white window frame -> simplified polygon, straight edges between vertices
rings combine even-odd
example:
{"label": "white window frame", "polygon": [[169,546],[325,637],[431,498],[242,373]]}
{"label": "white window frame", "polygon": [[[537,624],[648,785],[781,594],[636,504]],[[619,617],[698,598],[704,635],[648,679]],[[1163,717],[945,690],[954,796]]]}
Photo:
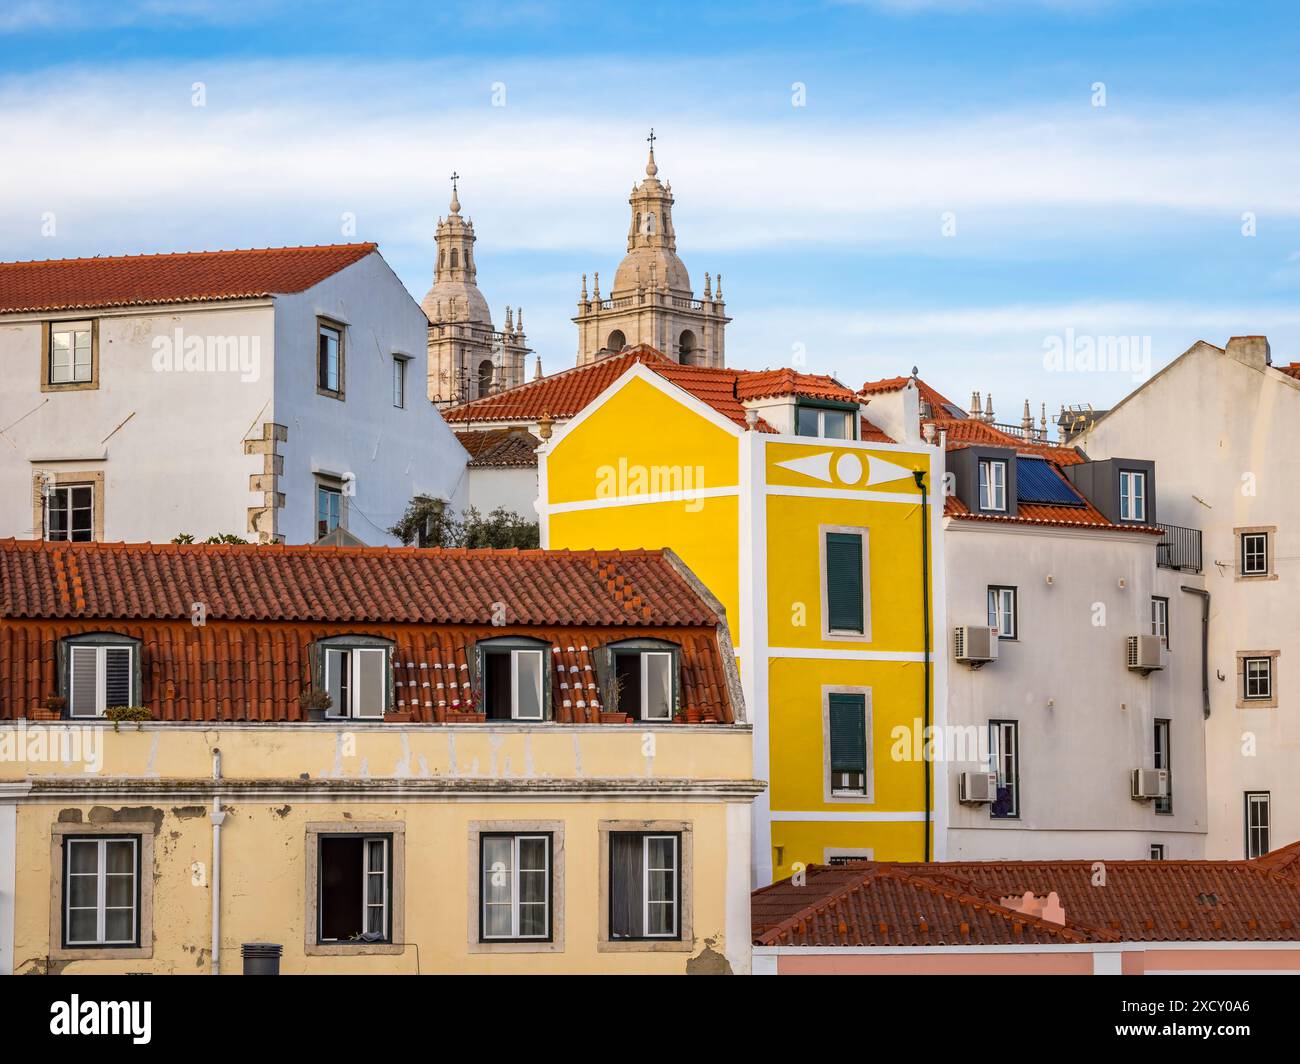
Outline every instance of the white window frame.
{"label": "white window frame", "polygon": [[[1018,640],[1017,612],[1018,608],[1018,591],[1017,587],[993,585],[988,588],[988,614],[991,627],[997,629],[999,639]],[[1003,623],[1008,616],[1010,620],[1008,624]]]}
{"label": "white window frame", "polygon": [[[854,429],[854,415],[852,411],[808,406],[796,406],[795,419],[795,433],[805,439],[815,438],[850,441],[856,440],[857,435]],[[806,436],[798,432],[798,422],[799,416],[804,410],[817,414],[817,430],[815,436]],[[830,437],[826,435],[826,414],[832,414],[843,418],[846,432],[843,437]]]}
{"label": "white window frame", "polygon": [[[70,717],[83,718],[101,717],[109,707],[107,703],[107,650],[127,651],[128,655],[128,705],[135,693],[136,659],[136,646],[126,643],[107,643],[103,644],[74,644],[68,647],[68,712]],[[96,688],[94,712],[79,712],[74,699],[74,682],[77,654],[92,653],[95,657]]]}
{"label": "white window frame", "polygon": [[[44,511],[44,520],[43,539],[50,542],[93,542],[95,538],[95,484],[90,482],[51,485],[48,489]],[[74,508],[72,504],[72,491],[83,489],[90,491],[90,540],[72,540],[73,521],[72,516]],[[54,495],[67,493],[66,511],[67,515],[66,536],[58,540],[52,540],[50,535],[51,527],[50,516],[54,507],[52,501]]]}
{"label": "white window frame", "polygon": [[[553,898],[552,867],[553,836],[542,833],[513,833],[484,832],[480,839],[479,875],[480,879],[479,889],[480,893],[479,908],[480,938],[485,942],[530,941],[544,941],[552,936],[552,902]],[[520,884],[520,842],[542,840],[545,859],[544,873],[546,886],[544,909],[544,932],[540,934],[524,935],[520,933],[521,915]],[[510,893],[510,934],[490,935],[487,931],[488,884],[486,878],[490,871],[485,865],[487,841],[508,838],[511,844]]]}
{"label": "white window frame", "polygon": [[[63,946],[69,949],[84,947],[133,947],[139,942],[140,898],[140,839],[134,836],[110,836],[102,838],[65,838],[63,898]],[[127,939],[107,939],[106,934],[107,896],[107,846],[109,842],[130,844],[132,854],[131,877],[131,936]],[[71,855],[72,847],[83,845],[96,847],[96,937],[90,940],[74,940],[71,936],[71,881],[73,876],[88,876],[90,873],[73,873]]]}
{"label": "white window frame", "polygon": [[[1269,701],[1273,698],[1272,669],[1273,658],[1268,656],[1243,657],[1243,680],[1242,697],[1244,701],[1252,702],[1257,701]],[[1251,665],[1261,662],[1265,664],[1262,673],[1256,673],[1256,693],[1251,694]],[[1263,692],[1259,693],[1259,679],[1263,680],[1264,688]]]}
{"label": "white window frame", "polygon": [[1161,843],[1149,843],[1148,860],[1166,860],[1166,853],[1165,844]]}
{"label": "white window frame", "polygon": [[[981,511],[1000,512],[1007,512],[1007,493],[1008,462],[1004,459],[985,458],[978,461],[979,485],[979,502]],[[1000,471],[998,476],[993,476],[994,470]]]}
{"label": "white window frame", "polygon": [[[92,321],[52,322],[49,327],[49,345],[45,354],[47,365],[48,382],[52,385],[62,385],[91,383],[94,379],[94,326]],[[69,347],[69,370],[70,376],[66,379],[56,379],[54,361],[53,357],[55,336],[62,333],[72,334],[73,339]],[[87,358],[84,377],[77,377],[76,342],[76,335],[83,332],[86,336],[86,346]]]}
{"label": "white window frame", "polygon": [[[1271,844],[1271,792],[1246,792],[1245,797],[1246,859],[1252,859],[1268,852]],[[1262,841],[1263,848],[1256,846],[1256,839]],[[1259,810],[1263,810],[1263,816],[1259,817],[1255,815]]]}
{"label": "white window frame", "polygon": [[[641,719],[646,720],[664,721],[673,719],[674,704],[674,673],[673,669],[674,655],[671,651],[642,651],[640,657]],[[667,665],[669,686],[666,710],[663,715],[650,715],[647,710],[649,703],[649,670],[647,666],[649,658],[667,658]]]}
{"label": "white window frame", "polygon": [[[316,380],[318,393],[333,397],[342,398],[344,386],[344,326],[318,318],[318,331],[316,349]],[[329,387],[328,378],[322,383],[320,373],[322,355],[320,349],[321,337],[328,332],[335,337],[335,387]]]}
{"label": "white window frame", "polygon": [[[369,899],[368,887],[371,876],[379,875],[381,883],[381,900],[378,906],[381,917],[381,930],[384,941],[390,939],[389,922],[389,897],[390,839],[384,836],[372,837],[367,836],[363,840],[362,928],[364,933],[368,930],[370,910],[376,907]],[[377,872],[370,870],[370,848],[376,844],[380,845],[383,858],[381,869]]]}
{"label": "white window frame", "polygon": [[[677,939],[680,935],[679,923],[680,915],[679,885],[680,879],[680,838],[674,834],[648,834],[643,837],[643,910],[642,937],[648,939]],[[650,860],[651,840],[670,840],[672,844],[672,869],[656,869],[652,871],[671,871],[672,897],[669,901],[660,900],[652,902],[650,896]],[[651,904],[660,905],[670,905],[672,915],[671,928],[669,932],[651,933],[649,916]]]}
{"label": "white window frame", "polygon": [[1147,510],[1146,473],[1140,470],[1121,470],[1119,474],[1120,498],[1120,517],[1121,521],[1145,522]]}
{"label": "white window frame", "polygon": [[[990,747],[991,771],[996,774],[999,786],[1005,785],[1009,777],[1014,796],[1014,806],[1012,811],[1004,816],[994,816],[992,805],[990,809],[990,819],[1019,819],[1022,807],[1020,790],[1019,759],[1019,720],[1003,720],[990,721]],[[1015,741],[1008,754],[1005,743],[1007,734],[1014,735]],[[1010,763],[1010,773],[1005,771],[1004,759]]]}
{"label": "white window frame", "polygon": [[405,355],[393,354],[393,404],[394,408],[402,409],[406,408],[407,376],[407,370],[410,359]]}
{"label": "white window frame", "polygon": [[1151,596],[1151,634],[1159,636],[1165,648],[1169,646],[1168,614],[1169,602],[1168,598],[1160,596]]}
{"label": "white window frame", "polygon": [[[342,486],[323,482],[319,480],[316,482],[315,507],[315,512],[313,516],[313,522],[316,527],[317,540],[337,528],[346,528],[346,507],[344,501],[344,494]],[[338,523],[321,534],[319,527],[322,494],[337,498],[338,504]],[[326,523],[328,524],[329,518],[327,514]]]}
{"label": "white window frame", "polygon": [[[1262,532],[1242,532],[1240,538],[1241,576],[1264,576],[1269,575],[1269,552],[1268,533]],[[1257,540],[1262,541],[1259,552],[1248,551],[1247,547],[1248,541]],[[1248,559],[1257,554],[1261,566],[1255,569],[1249,566]]]}
{"label": "white window frame", "polygon": [[[330,655],[348,656],[348,707],[332,705],[326,715],[341,718],[370,719],[383,719],[389,698],[388,649],[383,647],[337,647],[325,646],[325,657],[323,662],[325,689],[329,690],[330,664]],[[364,713],[360,711],[361,696],[360,686],[354,681],[360,674],[361,654],[381,654],[381,692],[379,713]]]}
{"label": "white window frame", "polygon": [[1173,810],[1171,745],[1172,747],[1172,718],[1156,718],[1153,722],[1153,768],[1165,770],[1167,775],[1166,797],[1155,799],[1152,804],[1153,812],[1159,815],[1173,815]]}

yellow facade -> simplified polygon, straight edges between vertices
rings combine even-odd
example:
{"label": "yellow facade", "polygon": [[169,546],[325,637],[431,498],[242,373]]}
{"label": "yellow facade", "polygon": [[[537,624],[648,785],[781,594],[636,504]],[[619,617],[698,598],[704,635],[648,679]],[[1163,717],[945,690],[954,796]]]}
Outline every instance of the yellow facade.
{"label": "yellow facade", "polygon": [[[89,739],[90,728],[17,722],[0,728],[0,844],[14,853],[13,928],[12,963],[15,973],[207,973],[213,969],[214,811],[221,817],[218,955],[222,973],[239,973],[242,942],[281,943],[284,973],[706,973],[749,970],[748,861],[753,793],[749,729],[742,725],[557,726],[553,725],[327,726],[152,723],[95,728],[101,748],[78,747],[62,760],[48,758],[50,736]],[[152,865],[144,864],[140,952],[69,957],[59,946],[59,841],[63,835],[136,830],[147,836]],[[312,952],[311,830],[341,831],[360,825],[401,835],[405,843],[392,868],[394,910],[400,909],[400,944],[344,946],[327,955]],[[602,855],[601,830],[671,825],[682,832],[682,942],[609,944],[603,937],[608,857]],[[477,937],[475,833],[506,827],[554,831],[553,942],[482,946]]]}
{"label": "yellow facade", "polygon": [[[761,884],[840,853],[901,860],[922,860],[932,851],[934,794],[926,811],[926,762],[911,756],[917,744],[896,742],[900,729],[919,736],[926,722],[940,724],[944,706],[936,683],[943,626],[939,559],[942,453],[936,448],[800,437],[750,431],[641,366],[634,366],[540,451],[540,503],[545,546],[553,548],[671,547],[724,604],[736,646],[754,740],[756,772],[771,788],[755,802],[755,882]],[[822,542],[828,528],[864,530],[867,621],[862,637],[847,638],[825,632]],[[868,785],[858,799],[831,794],[824,709],[829,688],[863,693],[868,707]],[[924,473],[925,501],[913,475]],[[931,643],[927,654],[925,627],[927,609]]]}

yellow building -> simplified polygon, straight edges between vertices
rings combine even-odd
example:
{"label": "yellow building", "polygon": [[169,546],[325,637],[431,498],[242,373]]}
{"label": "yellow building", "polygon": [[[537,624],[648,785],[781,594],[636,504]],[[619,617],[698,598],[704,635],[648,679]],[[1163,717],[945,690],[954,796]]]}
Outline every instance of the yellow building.
{"label": "yellow building", "polygon": [[0,973],[234,973],[245,943],[280,944],[285,973],[748,973],[750,804],[762,785],[752,777],[751,740],[729,635],[717,602],[671,552],[432,551],[411,549],[74,544],[0,541]]}
{"label": "yellow building", "polygon": [[752,372],[675,365],[644,351],[622,353],[623,371],[578,412],[567,409],[584,391],[576,370],[514,391],[509,415],[527,422],[545,407],[562,425],[539,451],[539,510],[544,545],[555,548],[671,547],[722,601],[735,632],[746,703],[753,719],[756,771],[770,787],[755,803],[754,880],[760,885],[792,873],[796,865],[862,855],[890,861],[933,857],[935,784],[923,755],[926,726],[943,723],[943,678],[941,577],[942,453],[923,443],[896,445],[880,425],[917,425],[915,385],[881,401],[878,424],[863,415],[856,395],[833,380],[787,370]]}

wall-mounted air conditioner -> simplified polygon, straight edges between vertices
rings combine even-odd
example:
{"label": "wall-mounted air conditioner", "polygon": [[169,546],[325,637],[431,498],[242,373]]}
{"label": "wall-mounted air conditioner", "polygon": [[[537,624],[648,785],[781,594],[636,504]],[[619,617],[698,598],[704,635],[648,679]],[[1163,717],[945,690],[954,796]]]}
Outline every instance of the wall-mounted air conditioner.
{"label": "wall-mounted air conditioner", "polygon": [[1132,770],[1131,777],[1131,799],[1141,801],[1168,797],[1169,773],[1164,769],[1140,769]]}
{"label": "wall-mounted air conditioner", "polygon": [[1128,636],[1126,656],[1128,669],[1145,674],[1165,668],[1164,647],[1160,636],[1144,634]]}
{"label": "wall-mounted air conditioner", "polygon": [[998,654],[998,641],[997,630],[987,626],[964,625],[955,627],[954,638],[955,659],[960,663],[965,663],[977,668],[986,663],[997,660]]}
{"label": "wall-mounted air conditioner", "polygon": [[995,802],[997,796],[997,774],[989,772],[962,772],[958,778],[958,802],[970,804]]}

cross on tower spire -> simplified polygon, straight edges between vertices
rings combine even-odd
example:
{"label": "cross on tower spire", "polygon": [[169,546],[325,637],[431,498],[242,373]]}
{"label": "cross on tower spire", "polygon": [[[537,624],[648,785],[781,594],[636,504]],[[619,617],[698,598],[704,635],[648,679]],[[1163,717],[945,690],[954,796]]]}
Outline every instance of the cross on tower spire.
{"label": "cross on tower spire", "polygon": [[453,185],[452,201],[451,199],[450,209],[453,214],[459,213],[460,207],[458,196],[458,182],[460,175],[454,171],[450,178]]}
{"label": "cross on tower spire", "polygon": [[657,166],[655,161],[653,145],[656,137],[652,126],[648,137],[646,138],[650,146],[649,155],[646,170],[646,176],[653,177],[657,174]]}

